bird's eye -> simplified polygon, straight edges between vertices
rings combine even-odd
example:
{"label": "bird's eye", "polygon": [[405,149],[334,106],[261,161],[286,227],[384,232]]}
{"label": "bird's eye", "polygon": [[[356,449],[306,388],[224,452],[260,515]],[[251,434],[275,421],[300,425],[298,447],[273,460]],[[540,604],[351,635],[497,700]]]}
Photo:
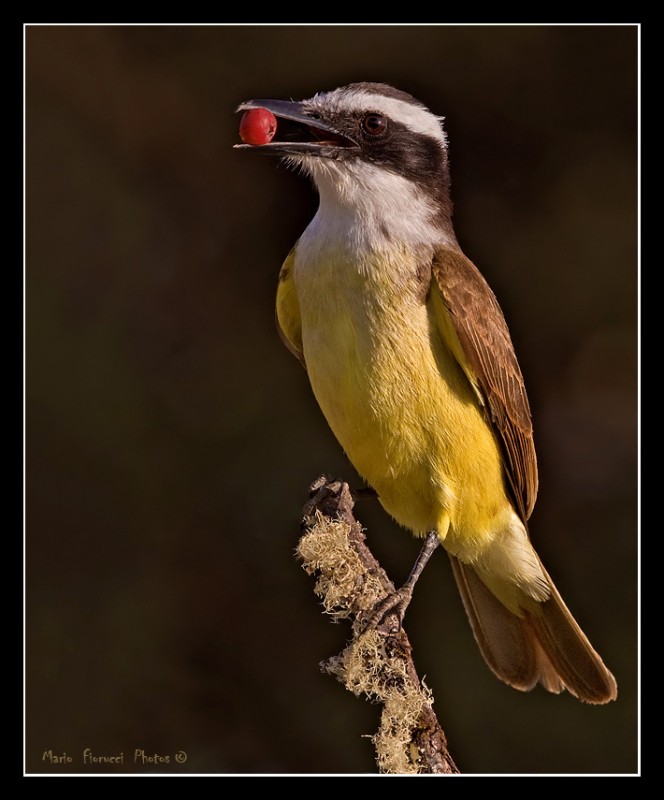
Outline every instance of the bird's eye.
{"label": "bird's eye", "polygon": [[386,117],[375,113],[371,113],[364,116],[361,123],[363,131],[371,137],[377,137],[382,135],[386,132],[388,123]]}

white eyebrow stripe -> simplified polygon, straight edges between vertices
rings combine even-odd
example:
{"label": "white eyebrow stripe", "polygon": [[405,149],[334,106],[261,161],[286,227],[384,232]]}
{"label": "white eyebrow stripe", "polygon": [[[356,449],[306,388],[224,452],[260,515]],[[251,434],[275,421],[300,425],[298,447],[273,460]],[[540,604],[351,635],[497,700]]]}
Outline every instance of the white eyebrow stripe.
{"label": "white eyebrow stripe", "polygon": [[442,127],[443,117],[437,117],[423,107],[417,106],[405,101],[379,94],[358,90],[349,91],[344,89],[316,95],[309,102],[312,107],[328,108],[332,107],[338,111],[354,111],[379,112],[402,124],[406,125],[413,133],[422,134],[434,138],[440,142],[443,147],[447,146],[446,135]]}

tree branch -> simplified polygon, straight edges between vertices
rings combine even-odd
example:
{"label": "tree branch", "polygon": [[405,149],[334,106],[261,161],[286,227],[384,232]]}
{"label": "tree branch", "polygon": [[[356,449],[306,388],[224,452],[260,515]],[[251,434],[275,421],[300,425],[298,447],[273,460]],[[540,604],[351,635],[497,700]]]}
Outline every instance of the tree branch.
{"label": "tree branch", "polygon": [[363,633],[366,623],[377,603],[395,591],[394,586],[367,546],[362,528],[353,515],[354,502],[348,484],[322,476],[309,487],[310,499],[304,506],[303,533],[296,552],[308,574],[318,573],[314,592],[322,599],[325,612],[336,620],[351,619],[353,638],[342,652],[321,664],[322,670],[337,677],[348,690],[383,704],[379,730],[372,738],[376,751],[377,764],[381,773],[459,773],[448,750],[445,735],[432,708],[433,694],[419,678],[413,661],[411,645],[395,614],[389,614],[378,628]]}

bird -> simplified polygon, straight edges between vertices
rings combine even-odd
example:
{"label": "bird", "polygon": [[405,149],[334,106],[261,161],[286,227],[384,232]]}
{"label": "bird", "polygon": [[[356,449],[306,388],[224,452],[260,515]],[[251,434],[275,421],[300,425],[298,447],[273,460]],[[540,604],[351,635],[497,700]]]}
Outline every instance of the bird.
{"label": "bird", "polygon": [[422,568],[440,544],[446,550],[474,637],[489,668],[502,682],[524,692],[538,685],[555,694],[565,690],[583,702],[602,705],[617,698],[617,683],[567,607],[531,542],[528,525],[538,491],[538,473],[531,412],[523,378],[503,311],[484,277],[462,250],[453,227],[448,148],[444,119],[410,94],[385,83],[356,82],[300,100],[254,99],[238,105],[247,129],[264,114],[272,124],[235,147],[277,156],[312,179],[319,196],[318,210],[280,267],[276,299],[277,327],[286,346],[305,366],[313,393],[330,428],[357,471],[374,491],[387,514],[425,543],[407,581],[382,610],[395,609],[401,621]]}

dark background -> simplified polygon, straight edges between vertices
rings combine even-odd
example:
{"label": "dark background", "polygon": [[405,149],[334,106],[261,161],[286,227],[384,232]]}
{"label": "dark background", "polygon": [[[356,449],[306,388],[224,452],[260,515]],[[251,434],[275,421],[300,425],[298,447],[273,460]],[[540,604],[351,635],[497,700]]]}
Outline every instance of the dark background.
{"label": "dark background", "polygon": [[[81,752],[125,756],[117,771],[252,773],[375,772],[371,742],[380,709],[352,696],[318,670],[318,662],[341,649],[349,630],[322,617],[308,578],[293,557],[307,485],[323,470],[360,484],[315,406],[304,371],[281,345],[274,326],[274,295],[279,265],[317,208],[312,186],[273,160],[231,150],[237,136],[236,105],[252,97],[300,98],[356,80],[380,80],[409,91],[447,119],[457,234],[467,255],[483,270],[505,310],[531,397],[542,486],[530,529],[534,542],[576,616],[619,681],[619,700],[607,707],[587,707],[569,696],[515,692],[494,679],[479,656],[442,551],[424,573],[406,619],[417,666],[436,696],[435,706],[460,769],[472,773],[623,773],[637,770],[637,33],[636,27],[29,27],[26,32],[27,314],[27,771],[89,773]],[[404,581],[419,546],[371,500],[357,506],[372,547],[396,582]],[[164,767],[133,765],[136,748],[172,758]],[[71,756],[71,765],[49,764],[43,754]],[[188,753],[185,765],[173,763],[177,751]]]}

